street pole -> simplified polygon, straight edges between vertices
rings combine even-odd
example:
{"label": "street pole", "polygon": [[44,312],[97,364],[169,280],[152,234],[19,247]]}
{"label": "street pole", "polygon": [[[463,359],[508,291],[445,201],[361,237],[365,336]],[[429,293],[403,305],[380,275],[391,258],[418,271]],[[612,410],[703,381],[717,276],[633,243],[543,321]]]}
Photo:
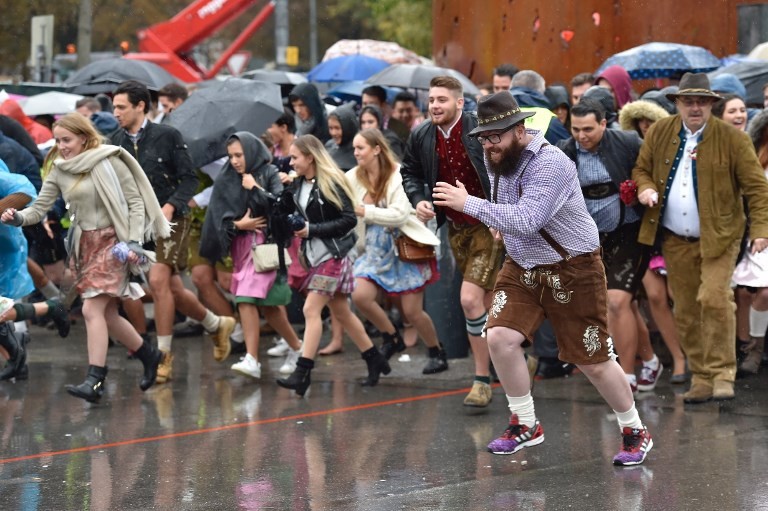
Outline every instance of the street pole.
{"label": "street pole", "polygon": [[317,65],[318,61],[317,29],[317,9],[316,0],[309,0],[310,16],[310,66],[313,67]]}
{"label": "street pole", "polygon": [[289,21],[288,0],[276,0],[274,13],[275,19],[275,37],[276,63],[279,70],[287,65],[286,58],[286,51],[289,44]]}
{"label": "street pole", "polygon": [[78,19],[77,54],[77,68],[79,69],[90,63],[91,59],[92,18],[92,0],[80,0]]}

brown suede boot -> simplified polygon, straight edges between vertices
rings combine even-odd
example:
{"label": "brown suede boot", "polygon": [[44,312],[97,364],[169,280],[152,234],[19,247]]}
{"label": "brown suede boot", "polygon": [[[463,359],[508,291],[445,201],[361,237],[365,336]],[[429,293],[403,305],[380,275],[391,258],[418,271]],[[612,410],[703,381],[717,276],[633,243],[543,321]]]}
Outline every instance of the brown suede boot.
{"label": "brown suede boot", "polygon": [[729,381],[721,380],[715,380],[713,389],[712,394],[713,399],[718,401],[729,400],[734,399],[735,395],[734,390],[734,383]]}
{"label": "brown suede boot", "polygon": [[693,404],[706,402],[712,399],[713,395],[713,387],[704,383],[697,382],[692,384],[690,390],[683,394],[684,402],[687,403]]}

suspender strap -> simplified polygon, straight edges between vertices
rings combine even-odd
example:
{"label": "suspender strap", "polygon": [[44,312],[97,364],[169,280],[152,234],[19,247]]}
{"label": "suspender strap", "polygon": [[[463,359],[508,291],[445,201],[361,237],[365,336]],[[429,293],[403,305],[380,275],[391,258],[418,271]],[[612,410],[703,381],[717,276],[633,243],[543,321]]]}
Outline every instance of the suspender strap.
{"label": "suspender strap", "polygon": [[[542,228],[538,232],[547,243],[565,260],[570,260],[571,256],[551,235]],[[494,180],[494,187],[492,197],[493,203],[498,203],[498,191],[500,174],[496,172]],[[521,198],[523,193],[522,184],[522,177],[530,160],[530,158],[525,167],[521,170],[518,182],[519,190],[519,195]],[[543,143],[541,147],[548,145],[548,143]]]}

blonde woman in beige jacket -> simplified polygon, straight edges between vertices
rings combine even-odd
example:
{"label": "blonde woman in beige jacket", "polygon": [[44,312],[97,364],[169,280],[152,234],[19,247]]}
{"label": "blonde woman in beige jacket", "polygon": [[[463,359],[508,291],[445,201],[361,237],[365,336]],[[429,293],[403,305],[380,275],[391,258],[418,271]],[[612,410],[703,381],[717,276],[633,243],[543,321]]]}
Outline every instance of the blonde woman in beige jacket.
{"label": "blonde woman in beige jacket", "polygon": [[402,233],[420,243],[437,246],[440,241],[425,225],[418,221],[403,188],[399,167],[383,134],[377,129],[366,129],[356,135],[353,142],[354,152],[358,165],[346,174],[355,194],[355,213],[358,218],[358,256],[354,264],[355,286],[352,298],[356,308],[381,332],[384,340],[381,350],[387,360],[406,347],[400,333],[376,300],[379,290],[393,298],[407,322],[412,324],[429,349],[429,359],[423,370],[423,374],[434,374],[448,369],[446,355],[438,340],[433,322],[422,306],[424,289],[439,278],[436,260],[423,263],[406,262],[398,258],[394,239]]}
{"label": "blonde woman in beige jacket", "polygon": [[[78,385],[67,385],[66,389],[71,395],[93,402],[98,402],[103,393],[107,369],[106,365],[108,337],[112,336],[136,354],[145,369],[139,386],[143,392],[155,383],[161,353],[148,342],[144,341],[128,321],[119,315],[117,298],[125,296],[140,297],[144,292],[129,280],[129,274],[144,271],[154,259],[154,253],[142,250],[142,244],[154,238],[170,236],[170,226],[164,217],[148,179],[136,160],[122,148],[101,144],[101,137],[88,119],[75,112],[60,118],[54,125],[53,132],[56,144],[47,158],[54,163],[36,200],[21,212],[11,208],[2,213],[1,222],[13,225],[32,225],[40,222],[61,193],[66,202],[72,224],[68,236],[68,256],[71,268],[77,279],[76,288],[84,302],[82,310],[86,325],[89,365],[86,381]],[[117,255],[113,250],[120,242],[125,251]]]}

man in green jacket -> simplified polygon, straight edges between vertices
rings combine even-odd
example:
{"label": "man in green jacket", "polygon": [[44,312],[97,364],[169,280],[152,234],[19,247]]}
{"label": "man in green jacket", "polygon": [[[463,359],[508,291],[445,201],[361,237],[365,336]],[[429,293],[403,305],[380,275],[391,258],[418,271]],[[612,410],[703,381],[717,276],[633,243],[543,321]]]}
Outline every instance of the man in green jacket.
{"label": "man in green jacket", "polygon": [[750,219],[750,249],[754,254],[768,247],[768,183],[748,136],[711,115],[712,104],[720,97],[710,91],[709,80],[705,74],[686,73],[681,80],[678,93],[666,96],[676,103],[679,114],[657,121],[648,132],[632,174],[637,184],[639,201],[646,207],[638,240],[651,246],[658,237],[662,240],[662,252],[666,262],[669,284],[675,300],[675,318],[692,375],[692,386],[683,396],[686,403],[733,399],[736,368],[735,337],[735,305],[730,283],[745,227],[745,215],[742,197],[747,197]]}

